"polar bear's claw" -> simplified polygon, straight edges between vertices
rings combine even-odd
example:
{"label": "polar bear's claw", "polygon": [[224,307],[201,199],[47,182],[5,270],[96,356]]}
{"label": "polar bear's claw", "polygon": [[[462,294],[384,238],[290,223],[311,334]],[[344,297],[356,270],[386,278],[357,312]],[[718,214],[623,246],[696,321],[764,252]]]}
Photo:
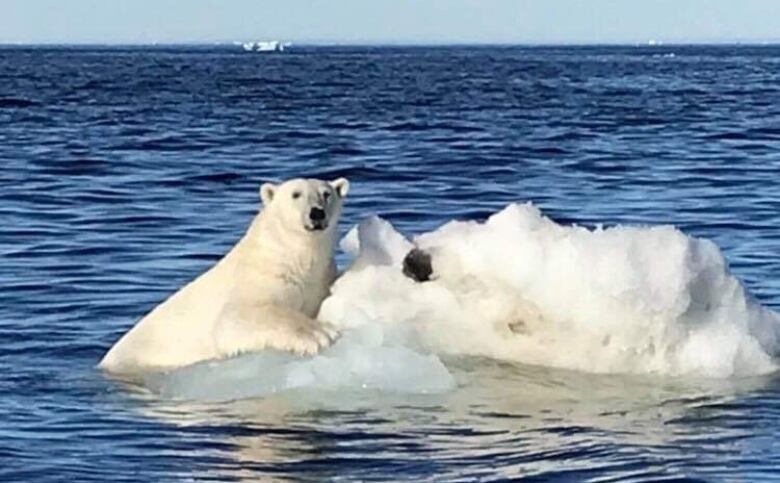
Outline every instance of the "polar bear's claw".
{"label": "polar bear's claw", "polygon": [[320,348],[319,344],[315,340],[311,339],[303,339],[296,341],[293,347],[290,348],[291,352],[303,356],[311,356],[315,355],[319,352]]}
{"label": "polar bear's claw", "polygon": [[318,329],[313,332],[313,335],[317,342],[319,349],[322,349],[330,345],[331,341],[329,336],[324,330]]}
{"label": "polar bear's claw", "polygon": [[329,344],[333,343],[338,339],[340,335],[340,331],[333,325],[329,323],[322,323],[321,327],[320,327],[322,331],[326,334],[329,340]]}
{"label": "polar bear's claw", "polygon": [[331,345],[337,339],[338,333],[334,327],[327,324],[318,324],[298,328],[293,336],[289,338],[286,345],[280,348],[294,353],[299,355],[308,356],[315,355]]}

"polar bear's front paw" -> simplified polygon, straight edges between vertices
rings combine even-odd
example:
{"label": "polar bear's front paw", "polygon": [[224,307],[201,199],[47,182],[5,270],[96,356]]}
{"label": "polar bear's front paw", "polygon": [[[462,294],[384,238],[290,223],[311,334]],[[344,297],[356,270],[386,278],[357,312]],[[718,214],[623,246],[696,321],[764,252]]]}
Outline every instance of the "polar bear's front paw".
{"label": "polar bear's front paw", "polygon": [[319,323],[296,328],[281,349],[286,350],[301,355],[305,355],[309,356],[318,354],[322,350],[330,346],[338,338],[339,334],[336,328],[330,324],[324,323]]}

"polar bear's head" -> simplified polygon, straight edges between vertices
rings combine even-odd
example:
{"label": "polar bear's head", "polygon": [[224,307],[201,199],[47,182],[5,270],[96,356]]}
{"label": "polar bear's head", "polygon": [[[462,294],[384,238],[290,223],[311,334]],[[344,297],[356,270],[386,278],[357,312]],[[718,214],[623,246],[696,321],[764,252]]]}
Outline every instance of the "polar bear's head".
{"label": "polar bear's head", "polygon": [[349,181],[343,177],[330,182],[316,179],[292,179],[280,184],[264,183],[260,189],[260,194],[264,207],[264,211],[274,212],[274,217],[279,217],[283,224],[291,230],[314,234],[329,231],[335,226],[341,213],[343,200],[349,190]]}

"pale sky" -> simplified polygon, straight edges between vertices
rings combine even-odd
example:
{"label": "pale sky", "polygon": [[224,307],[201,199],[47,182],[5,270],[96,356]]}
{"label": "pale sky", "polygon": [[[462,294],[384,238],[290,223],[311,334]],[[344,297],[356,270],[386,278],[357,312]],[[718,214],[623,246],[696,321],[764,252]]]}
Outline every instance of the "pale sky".
{"label": "pale sky", "polygon": [[276,39],[301,43],[622,43],[645,42],[651,39],[668,42],[780,41],[780,0],[329,0],[0,0],[0,43],[159,43],[264,40]]}

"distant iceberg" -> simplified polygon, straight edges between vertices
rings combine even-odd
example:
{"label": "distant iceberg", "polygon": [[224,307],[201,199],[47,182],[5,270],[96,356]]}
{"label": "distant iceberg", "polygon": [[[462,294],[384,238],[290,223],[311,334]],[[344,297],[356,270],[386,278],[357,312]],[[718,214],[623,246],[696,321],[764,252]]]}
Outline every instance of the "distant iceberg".
{"label": "distant iceberg", "polygon": [[241,45],[245,51],[256,52],[281,52],[285,50],[285,48],[290,46],[290,43],[286,43],[277,40],[269,41],[246,42]]}

